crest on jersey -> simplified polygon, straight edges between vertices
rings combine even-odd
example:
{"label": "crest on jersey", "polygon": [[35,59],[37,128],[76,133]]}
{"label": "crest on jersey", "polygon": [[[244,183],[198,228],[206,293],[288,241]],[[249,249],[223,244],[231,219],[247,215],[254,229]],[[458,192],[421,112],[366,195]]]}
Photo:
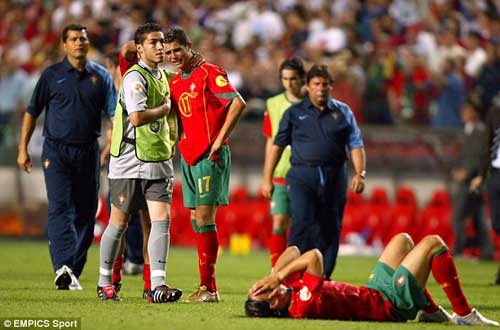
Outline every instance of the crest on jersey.
{"label": "crest on jersey", "polygon": [[215,80],[217,86],[222,87],[226,86],[227,84],[228,86],[228,82],[225,77],[221,76],[223,75],[218,75]]}
{"label": "crest on jersey", "polygon": [[43,162],[43,166],[46,170],[50,165],[50,160],[48,159],[44,159]]}
{"label": "crest on jersey", "polygon": [[304,286],[299,292],[299,296],[300,300],[305,301],[307,301],[311,299],[312,295],[310,291],[307,286]]}
{"label": "crest on jersey", "polygon": [[141,87],[142,87],[140,82],[135,82],[137,83],[134,83],[133,87],[133,91],[137,93],[141,91]]}
{"label": "crest on jersey", "polygon": [[334,120],[337,120],[339,116],[338,112],[334,111],[331,115]]}
{"label": "crest on jersey", "polygon": [[98,77],[94,74],[90,76],[90,80],[92,84],[92,85],[96,86],[98,79]]}
{"label": "crest on jersey", "polygon": [[192,98],[195,98],[199,95],[197,94],[199,93],[195,92],[196,88],[196,85],[193,81],[190,85],[190,92],[189,96]]}

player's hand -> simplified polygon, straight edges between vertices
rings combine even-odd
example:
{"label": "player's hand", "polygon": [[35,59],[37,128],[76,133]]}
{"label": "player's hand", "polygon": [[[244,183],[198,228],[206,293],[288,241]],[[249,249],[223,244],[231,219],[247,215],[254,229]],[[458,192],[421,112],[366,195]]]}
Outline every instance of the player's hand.
{"label": "player's hand", "polygon": [[481,176],[475,176],[471,181],[470,185],[469,190],[473,192],[479,192],[481,187],[483,183],[483,177]]}
{"label": "player's hand", "polygon": [[272,181],[268,182],[265,182],[263,183],[261,188],[261,192],[264,197],[268,199],[272,199],[272,195],[274,190],[274,185]]}
{"label": "player's hand", "polygon": [[191,50],[192,55],[190,59],[190,64],[193,68],[198,66],[204,63],[205,62],[205,58],[199,53],[193,50]]}
{"label": "player's hand", "polygon": [[217,138],[214,142],[211,147],[210,152],[207,158],[217,160],[216,157],[223,144],[223,142],[219,139]]}
{"label": "player's hand", "polygon": [[30,173],[32,168],[32,160],[30,155],[28,151],[24,149],[20,149],[18,155],[17,162],[20,169],[28,173]]}
{"label": "player's hand", "polygon": [[251,295],[256,296],[269,291],[276,289],[280,285],[280,281],[278,276],[276,272],[263,278],[257,282],[249,289],[248,294]]}
{"label": "player's hand", "polygon": [[163,100],[163,111],[166,116],[170,111],[171,107],[171,100],[170,95],[166,95]]}
{"label": "player's hand", "polygon": [[363,192],[365,188],[365,186],[364,179],[359,174],[355,174],[357,175],[354,175],[351,184],[351,189],[356,192],[355,193],[359,194]]}

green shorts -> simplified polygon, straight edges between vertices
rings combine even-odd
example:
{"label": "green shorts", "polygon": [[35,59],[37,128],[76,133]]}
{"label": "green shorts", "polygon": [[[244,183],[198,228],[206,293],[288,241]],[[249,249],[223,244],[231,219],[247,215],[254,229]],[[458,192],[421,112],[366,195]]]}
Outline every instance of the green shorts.
{"label": "green shorts", "polygon": [[231,160],[230,150],[228,145],[223,145],[218,154],[218,161],[216,162],[212,159],[208,159],[204,158],[200,160],[194,165],[190,166],[181,158],[183,201],[186,208],[193,209],[201,205],[228,205],[229,178],[230,174]]}
{"label": "green shorts", "polygon": [[271,215],[285,215],[290,216],[289,201],[287,187],[285,184],[280,184],[274,183],[274,190],[272,195],[271,208]]}
{"label": "green shorts", "polygon": [[367,288],[372,288],[380,292],[384,298],[390,301],[394,307],[391,311],[397,321],[414,320],[418,311],[428,306],[429,302],[424,294],[423,289],[419,287],[414,277],[404,266],[400,265],[395,271],[386,264],[378,261],[366,285]]}

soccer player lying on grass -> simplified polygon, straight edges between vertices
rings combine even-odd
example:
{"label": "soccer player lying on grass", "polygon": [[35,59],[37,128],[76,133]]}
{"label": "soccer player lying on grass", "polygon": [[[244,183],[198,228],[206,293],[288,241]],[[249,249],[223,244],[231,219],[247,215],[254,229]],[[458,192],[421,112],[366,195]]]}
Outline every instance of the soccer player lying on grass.
{"label": "soccer player lying on grass", "polygon": [[[301,255],[298,249],[294,246],[287,248],[279,258],[271,274],[256,282],[249,290],[245,307],[247,316],[264,317],[282,317],[348,320],[362,320],[402,322],[414,319],[420,309],[419,322],[444,322],[465,325],[480,325],[499,326],[498,322],[487,319],[475,309],[471,308],[462,290],[454,262],[447,246],[438,235],[428,235],[415,246],[410,236],[404,232],[394,236],[381,255],[366,285],[357,287],[351,284],[326,280],[322,277],[323,269],[322,255],[316,248]],[[440,306],[436,305],[425,286],[431,270],[435,279],[445,292],[455,312],[451,316]]]}

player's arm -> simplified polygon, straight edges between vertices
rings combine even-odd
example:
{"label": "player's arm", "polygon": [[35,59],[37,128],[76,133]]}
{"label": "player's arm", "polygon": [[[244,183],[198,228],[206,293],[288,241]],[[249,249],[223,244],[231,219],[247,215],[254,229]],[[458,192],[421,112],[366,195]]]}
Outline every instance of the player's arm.
{"label": "player's arm", "polygon": [[351,157],[353,164],[355,172],[352,180],[351,187],[358,195],[363,192],[365,187],[364,180],[365,180],[366,156],[365,152],[364,147],[360,147],[351,150]]}
{"label": "player's arm", "polygon": [[121,48],[120,50],[119,57],[119,62],[120,72],[122,76],[124,76],[128,69],[138,62],[137,51],[136,45],[134,41],[135,40],[130,40],[126,42],[125,42]]}
{"label": "player's arm", "polygon": [[147,108],[147,97],[146,82],[140,73],[134,71],[127,73],[123,79],[123,99],[131,124],[135,127],[150,123],[168,114],[171,104],[170,96],[165,96],[161,105],[154,108]]}
{"label": "player's arm", "polygon": [[34,131],[36,124],[36,119],[33,115],[28,112],[27,111],[24,115],[22,124],[20,140],[18,148],[18,153],[17,162],[20,169],[29,173],[32,168],[32,160],[28,150],[28,145]]}
{"label": "player's arm", "polygon": [[237,95],[232,101],[229,106],[226,118],[222,127],[217,137],[212,144],[210,152],[208,158],[210,159],[213,154],[217,153],[222,146],[224,142],[234,128],[244,110],[246,106],[245,102],[240,95]]}
{"label": "player's arm", "polygon": [[163,104],[158,107],[149,109],[145,109],[142,111],[138,111],[130,113],[129,117],[130,121],[134,127],[138,127],[152,122],[158,119],[167,115],[170,109],[170,98],[166,97]]}
{"label": "player's arm", "polygon": [[272,180],[274,171],[280,159],[284,149],[284,147],[275,144],[271,144],[270,148],[268,153],[266,152],[263,175],[262,193],[265,198],[271,199],[274,188],[274,185]]}
{"label": "player's arm", "polygon": [[250,289],[248,293],[249,295],[256,296],[275,289],[289,276],[297,272],[307,272],[317,276],[322,276],[323,270],[323,260],[321,252],[317,249],[312,249],[301,255],[294,258],[279,270],[265,277],[254,284]]}

